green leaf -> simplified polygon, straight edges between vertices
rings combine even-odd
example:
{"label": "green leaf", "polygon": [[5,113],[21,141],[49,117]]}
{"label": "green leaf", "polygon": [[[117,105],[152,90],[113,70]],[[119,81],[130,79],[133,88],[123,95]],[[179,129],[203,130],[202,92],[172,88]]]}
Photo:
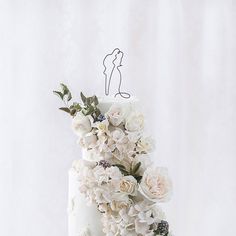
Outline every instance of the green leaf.
{"label": "green leaf", "polygon": [[129,175],[129,172],[125,170],[121,169],[118,170],[120,170],[122,174],[127,175]]}
{"label": "green leaf", "polygon": [[80,95],[82,100],[84,104],[87,104],[87,100],[83,93],[81,91]]}
{"label": "green leaf", "polygon": [[126,169],[125,166],[124,166],[120,164],[115,164],[111,166],[115,166],[118,167],[122,174],[127,175],[129,175],[129,173]]}
{"label": "green leaf", "polygon": [[134,176],[134,177],[137,181],[139,184],[141,182],[142,176]]}
{"label": "green leaf", "polygon": [[67,97],[67,101],[70,101],[72,98],[71,92],[69,92]]}
{"label": "green leaf", "polygon": [[86,116],[87,111],[84,107],[82,110],[81,108],[81,112]]}
{"label": "green leaf", "polygon": [[101,113],[101,112],[96,106],[95,113],[96,117],[98,117]]}
{"label": "green leaf", "polygon": [[58,91],[53,91],[54,94],[58,96],[63,100],[64,95],[62,93]]}
{"label": "green leaf", "polygon": [[95,106],[97,106],[99,104],[97,96],[92,96],[94,97],[94,101],[93,99]]}
{"label": "green leaf", "polygon": [[91,105],[93,102],[93,97],[87,97],[86,101],[87,103],[87,105]]}
{"label": "green leaf", "polygon": [[126,170],[125,166],[120,164],[116,164],[112,165],[115,166],[119,168],[119,169],[123,169]]}
{"label": "green leaf", "polygon": [[77,110],[75,109],[74,109],[70,110],[70,112],[71,116],[75,116],[75,115],[77,112]]}
{"label": "green leaf", "polygon": [[141,162],[138,162],[134,167],[132,170],[132,174],[136,174],[140,167],[141,166]]}
{"label": "green leaf", "polygon": [[81,110],[81,107],[79,103],[72,103],[74,104],[69,107],[72,109],[73,109],[73,108],[79,111]]}
{"label": "green leaf", "polygon": [[86,115],[90,115],[94,113],[94,107],[90,106],[86,108],[84,114]]}
{"label": "green leaf", "polygon": [[68,88],[65,84],[61,83],[60,86],[61,84],[62,91],[64,95],[70,94],[68,93],[70,92]]}
{"label": "green leaf", "polygon": [[89,107],[88,108],[88,114],[92,114],[94,112],[94,108],[95,107],[91,106]]}
{"label": "green leaf", "polygon": [[70,109],[66,107],[62,107],[60,108],[59,109],[70,114]]}

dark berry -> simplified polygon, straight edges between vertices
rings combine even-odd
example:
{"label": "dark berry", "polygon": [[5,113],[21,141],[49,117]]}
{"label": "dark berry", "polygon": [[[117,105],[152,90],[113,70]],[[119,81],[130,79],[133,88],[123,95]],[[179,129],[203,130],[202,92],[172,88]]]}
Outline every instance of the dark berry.
{"label": "dark berry", "polygon": [[110,163],[108,161],[104,160],[100,160],[98,164],[104,168],[105,169],[111,167]]}

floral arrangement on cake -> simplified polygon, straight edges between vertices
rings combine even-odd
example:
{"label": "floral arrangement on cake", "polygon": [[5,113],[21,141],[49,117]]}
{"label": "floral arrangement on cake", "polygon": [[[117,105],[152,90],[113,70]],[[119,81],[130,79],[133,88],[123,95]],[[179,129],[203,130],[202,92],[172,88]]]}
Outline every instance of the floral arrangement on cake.
{"label": "floral arrangement on cake", "polygon": [[144,115],[135,109],[126,113],[121,106],[114,105],[103,115],[98,107],[99,103],[97,96],[86,97],[81,93],[81,103],[71,103],[72,96],[66,85],[61,84],[62,91],[54,91],[55,94],[59,96],[66,106],[59,108],[72,116],[72,126],[75,133],[79,137],[78,142],[82,148],[86,150],[86,160],[82,159],[78,160],[73,163],[73,168],[77,172],[80,185],[80,191],[85,197],[90,204],[95,204],[101,213],[103,227],[103,231],[106,236],[120,235],[125,236],[170,236],[169,225],[165,218],[165,215],[161,209],[159,204],[169,200],[171,193],[172,184],[168,176],[166,168],[154,166],[149,155],[154,149],[152,138],[144,136]]}

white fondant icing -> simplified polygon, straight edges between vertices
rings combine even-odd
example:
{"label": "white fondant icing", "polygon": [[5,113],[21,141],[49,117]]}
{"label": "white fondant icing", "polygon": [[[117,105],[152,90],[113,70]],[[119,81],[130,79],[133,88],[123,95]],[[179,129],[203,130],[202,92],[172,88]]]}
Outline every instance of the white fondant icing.
{"label": "white fondant icing", "polygon": [[133,97],[126,99],[118,97],[114,98],[115,97],[111,97],[107,96],[109,97],[100,97],[98,98],[99,102],[99,104],[98,106],[101,111],[103,114],[107,112],[112,105],[118,105],[123,107],[124,109],[129,110],[133,107],[137,105],[139,101],[137,98]]}
{"label": "white fondant icing", "polygon": [[80,236],[92,236],[90,232],[90,229],[89,228],[86,228],[82,229],[79,235]]}
{"label": "white fondant icing", "polygon": [[[79,186],[77,178],[77,175],[75,170],[71,169],[69,172],[69,195],[68,220],[69,236],[104,236],[104,233],[102,231],[101,218],[101,214],[96,208],[94,205],[90,206],[87,205],[86,200],[83,195],[79,192]],[[81,229],[85,229],[82,232]],[[87,229],[87,234],[83,233],[85,233]]]}

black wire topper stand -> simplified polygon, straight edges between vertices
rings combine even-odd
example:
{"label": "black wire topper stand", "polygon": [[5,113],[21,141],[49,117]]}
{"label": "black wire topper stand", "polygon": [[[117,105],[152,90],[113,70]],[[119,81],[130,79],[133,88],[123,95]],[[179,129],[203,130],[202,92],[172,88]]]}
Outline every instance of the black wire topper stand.
{"label": "black wire topper stand", "polygon": [[[117,71],[119,76],[119,83],[117,93],[113,96],[115,97],[119,95],[120,96],[127,99],[130,98],[131,95],[128,93],[121,90],[122,80],[122,75],[120,69],[121,65],[122,67],[122,62],[124,55],[124,54],[119,48],[115,48],[112,52],[108,54],[104,57],[103,62],[104,69],[103,73],[105,77],[105,94],[107,97],[110,93],[110,88],[112,81],[114,78],[113,76],[115,71]],[[111,62],[109,66],[110,67],[106,66],[106,63],[105,63],[108,59],[109,58],[114,58]]]}

